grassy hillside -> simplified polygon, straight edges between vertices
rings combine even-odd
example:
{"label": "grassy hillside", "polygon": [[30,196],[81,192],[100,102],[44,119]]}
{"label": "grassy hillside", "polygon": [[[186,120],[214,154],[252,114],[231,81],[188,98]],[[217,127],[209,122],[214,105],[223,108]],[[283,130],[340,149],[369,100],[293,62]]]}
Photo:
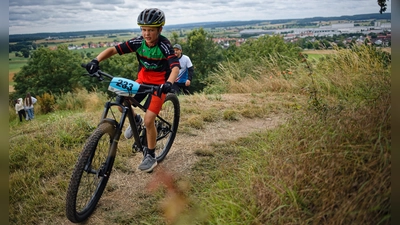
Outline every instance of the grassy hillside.
{"label": "grassy hillside", "polygon": [[[318,60],[308,59],[299,64],[288,63],[291,73],[274,70],[273,58],[265,59],[264,66],[246,70],[248,77],[239,81],[232,77],[243,69],[226,63],[213,76],[218,80],[210,90],[230,90],[223,94],[198,94],[190,96],[180,96],[182,116],[177,141],[171,153],[155,173],[151,174],[138,173],[135,168],[140,157],[132,155],[129,141],[121,140],[116,163],[109,185],[97,209],[86,224],[391,224],[391,218],[391,126],[391,109],[390,86],[391,66],[390,55],[366,46],[362,46],[335,52]],[[14,110],[10,106],[9,196],[9,212],[10,224],[69,224],[64,214],[65,194],[74,163],[85,140],[97,124],[105,98],[102,94],[80,91],[64,96],[58,103],[56,112],[45,115],[40,114],[40,101],[35,109],[37,115],[34,121],[18,123]],[[277,122],[273,127],[260,129],[264,123]],[[245,136],[236,135],[238,131],[253,131]]]}

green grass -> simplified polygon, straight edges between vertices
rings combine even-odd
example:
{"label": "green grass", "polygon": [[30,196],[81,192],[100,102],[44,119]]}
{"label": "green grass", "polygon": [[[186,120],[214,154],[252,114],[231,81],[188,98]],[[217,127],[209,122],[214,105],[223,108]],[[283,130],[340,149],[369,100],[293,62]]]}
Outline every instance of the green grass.
{"label": "green grass", "polygon": [[325,56],[327,54],[307,54],[309,59],[315,59],[316,60],[320,59],[320,58]]}
{"label": "green grass", "polygon": [[15,73],[19,72],[22,67],[27,64],[27,60],[20,60],[18,61],[9,61],[9,72],[11,72]]}
{"label": "green grass", "polygon": [[8,79],[9,81],[9,86],[14,86],[15,84],[15,82],[13,82],[12,77],[14,75],[10,75],[13,73],[14,74],[19,72],[24,65],[27,65],[28,61],[28,59],[27,58],[19,57],[15,57],[15,53],[10,53],[9,56],[9,64],[8,62],[9,70],[9,75]]}
{"label": "green grass", "polygon": [[13,53],[9,53],[9,72],[17,73],[22,67],[22,66],[26,65],[29,59],[28,58],[20,57],[16,57],[14,51]]}

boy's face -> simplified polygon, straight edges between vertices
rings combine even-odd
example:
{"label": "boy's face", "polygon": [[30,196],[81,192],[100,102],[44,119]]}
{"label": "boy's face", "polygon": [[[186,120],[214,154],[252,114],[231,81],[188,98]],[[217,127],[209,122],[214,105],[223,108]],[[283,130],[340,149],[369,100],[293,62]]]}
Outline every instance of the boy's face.
{"label": "boy's face", "polygon": [[160,34],[162,30],[162,27],[154,27],[142,26],[141,28],[142,36],[143,36],[145,40],[147,45],[151,47],[157,44],[157,41]]}

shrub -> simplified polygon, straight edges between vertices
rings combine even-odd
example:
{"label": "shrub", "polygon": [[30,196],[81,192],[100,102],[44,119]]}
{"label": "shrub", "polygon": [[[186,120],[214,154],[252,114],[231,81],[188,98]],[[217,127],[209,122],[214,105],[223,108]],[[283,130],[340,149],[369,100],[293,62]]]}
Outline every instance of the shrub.
{"label": "shrub", "polygon": [[45,93],[42,95],[37,97],[39,105],[40,105],[40,112],[44,114],[46,114],[53,111],[54,106],[55,102],[55,99],[53,95],[46,93]]}

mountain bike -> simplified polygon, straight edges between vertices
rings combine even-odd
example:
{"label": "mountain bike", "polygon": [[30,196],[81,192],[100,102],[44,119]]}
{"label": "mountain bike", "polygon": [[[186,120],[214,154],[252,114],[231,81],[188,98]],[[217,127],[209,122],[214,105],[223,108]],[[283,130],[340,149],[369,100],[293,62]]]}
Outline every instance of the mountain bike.
{"label": "mountain bike", "polygon": [[[143,124],[138,127],[134,118],[132,106],[141,109],[144,113],[146,110],[145,105],[130,97],[136,94],[146,94],[148,98],[150,94],[155,94],[161,97],[161,86],[140,84],[132,80],[120,77],[115,77],[100,70],[93,74],[85,74],[103,81],[105,77],[111,80],[108,87],[109,91],[116,93],[115,100],[110,100],[105,103],[101,118],[97,127],[86,141],[74,167],[68,188],[66,198],[66,216],[72,222],[76,223],[84,221],[92,214],[104,191],[111,174],[119,142],[124,124],[127,118],[132,129],[134,140],[132,147],[132,152],[141,152],[145,155],[145,146],[147,145],[146,132],[146,128]],[[162,162],[168,153],[172,145],[176,135],[179,123],[180,115],[180,105],[177,96],[173,93],[168,93],[155,122],[157,132],[156,147],[156,158],[157,162]],[[87,67],[83,63],[81,67]]]}

